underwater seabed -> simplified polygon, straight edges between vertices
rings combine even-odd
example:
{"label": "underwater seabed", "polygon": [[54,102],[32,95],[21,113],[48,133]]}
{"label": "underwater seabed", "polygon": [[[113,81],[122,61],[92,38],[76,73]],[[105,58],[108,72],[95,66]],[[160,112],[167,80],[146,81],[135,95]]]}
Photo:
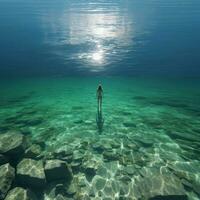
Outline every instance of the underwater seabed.
{"label": "underwater seabed", "polygon": [[[193,200],[200,200],[200,94],[199,90],[200,81],[191,79],[166,79],[128,78],[111,77],[103,78],[90,78],[51,78],[7,80],[2,80],[0,86],[1,91],[0,104],[0,199],[12,200],[16,199],[73,200],[82,200],[86,199],[105,200],[113,199],[128,200],[154,200],[159,199],[182,200],[186,199]],[[104,88],[103,107],[104,126],[101,134],[99,134],[96,123],[96,114],[97,108],[96,89],[100,80]]]}

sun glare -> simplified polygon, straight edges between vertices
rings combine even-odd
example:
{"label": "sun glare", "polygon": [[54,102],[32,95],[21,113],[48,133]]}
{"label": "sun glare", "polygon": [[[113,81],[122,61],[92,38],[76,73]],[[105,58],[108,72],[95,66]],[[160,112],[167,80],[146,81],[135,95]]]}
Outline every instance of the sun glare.
{"label": "sun glare", "polygon": [[98,63],[102,62],[103,58],[103,53],[101,52],[96,52],[92,54],[92,60],[98,62]]}

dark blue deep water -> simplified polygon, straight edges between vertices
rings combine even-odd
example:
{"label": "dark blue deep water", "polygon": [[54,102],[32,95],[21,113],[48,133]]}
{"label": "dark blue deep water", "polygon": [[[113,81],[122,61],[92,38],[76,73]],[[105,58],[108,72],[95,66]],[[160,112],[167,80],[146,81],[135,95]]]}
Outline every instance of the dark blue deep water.
{"label": "dark blue deep water", "polygon": [[200,48],[200,0],[169,0],[167,1],[161,0],[61,0],[57,1],[47,0],[42,1],[36,0],[0,0],[0,74],[5,76],[30,75],[40,75],[57,74],[62,75],[97,74],[145,74],[192,75],[200,75],[200,60],[199,56]]}

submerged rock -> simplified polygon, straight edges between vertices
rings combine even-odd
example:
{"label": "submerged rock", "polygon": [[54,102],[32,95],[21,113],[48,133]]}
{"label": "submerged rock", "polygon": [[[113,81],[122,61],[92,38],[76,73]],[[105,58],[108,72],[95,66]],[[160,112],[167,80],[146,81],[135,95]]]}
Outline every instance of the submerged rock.
{"label": "submerged rock", "polygon": [[125,122],[122,124],[126,127],[131,128],[136,128],[136,124],[131,122]]}
{"label": "submerged rock", "polygon": [[70,164],[73,171],[73,172],[79,170],[81,166],[81,162],[73,162]]}
{"label": "submerged rock", "polygon": [[104,178],[110,178],[111,177],[110,173],[109,173],[107,168],[103,165],[100,165],[97,170],[96,173],[98,175]]}
{"label": "submerged rock", "polygon": [[35,187],[41,187],[45,186],[46,180],[43,166],[43,162],[41,160],[37,161],[32,159],[23,159],[17,166],[17,177],[20,183],[23,185]]}
{"label": "submerged rock", "polygon": [[13,156],[18,156],[24,152],[26,145],[25,138],[21,133],[15,132],[11,131],[13,132],[9,132],[0,135],[0,153]]}
{"label": "submerged rock", "polygon": [[118,160],[120,158],[118,153],[115,151],[104,151],[103,154],[104,158],[109,161],[114,160]]}
{"label": "submerged rock", "polygon": [[82,166],[82,167],[84,170],[87,176],[88,175],[93,177],[96,173],[96,171],[100,165],[102,161],[101,162],[101,157],[97,157],[96,155],[94,156],[89,154],[84,160]]}
{"label": "submerged rock", "polygon": [[59,148],[54,151],[56,152],[53,152],[54,157],[58,159],[62,159],[62,158],[70,156],[68,157],[72,157],[73,153],[73,149],[69,147],[66,145],[67,146],[62,146]]}
{"label": "submerged rock", "polygon": [[85,187],[89,184],[88,183],[87,179],[84,173],[78,173],[77,176],[74,177],[74,181],[76,182],[79,187]]}
{"label": "submerged rock", "polygon": [[73,183],[71,184],[70,185],[67,190],[67,194],[72,195],[74,195],[77,191],[77,185]]}
{"label": "submerged rock", "polygon": [[74,178],[71,183],[67,189],[67,194],[69,195],[73,195],[77,192],[78,188],[78,186]]}
{"label": "submerged rock", "polygon": [[70,169],[66,162],[59,160],[47,160],[45,166],[45,172],[47,181],[60,180],[58,179],[70,180],[72,176],[71,170]]}
{"label": "submerged rock", "polygon": [[94,150],[100,153],[101,153],[105,150],[104,149],[100,142],[98,143],[94,143],[92,146]]}
{"label": "submerged rock", "polygon": [[67,194],[66,193],[66,186],[64,184],[60,183],[58,185],[57,181],[49,184],[48,184],[44,191],[43,198],[43,200],[56,200],[58,196],[62,195],[60,196],[64,197],[63,195]]}
{"label": "submerged rock", "polygon": [[159,168],[148,168],[144,167],[141,171],[142,171],[141,176],[140,176],[136,179],[132,189],[134,194],[134,190],[140,191],[140,195],[145,199],[149,199],[153,198],[162,197],[161,199],[166,199],[164,198],[172,196],[170,197],[176,196],[178,200],[179,199],[186,199],[186,193],[180,179],[179,179],[174,175],[171,172],[167,171],[163,172],[164,168],[161,173]]}
{"label": "submerged rock", "polygon": [[25,152],[25,153],[24,157],[27,158],[35,158],[33,159],[39,158],[42,151],[42,147],[41,149],[40,145],[36,144],[34,144],[28,148]]}
{"label": "submerged rock", "polygon": [[125,167],[124,167],[123,171],[127,174],[129,175],[133,175],[135,173],[135,169],[133,165],[129,165]]}
{"label": "submerged rock", "polygon": [[84,158],[84,154],[79,151],[75,150],[77,151],[74,151],[73,156],[73,160],[76,161],[80,161]]}
{"label": "submerged rock", "polygon": [[153,146],[154,143],[152,139],[150,138],[146,138],[142,137],[144,138],[137,138],[134,140],[138,142],[144,147],[149,147]]}
{"label": "submerged rock", "polygon": [[14,168],[10,166],[10,164],[6,163],[8,164],[5,164],[1,166],[0,167],[0,199],[3,199],[10,188],[13,180],[14,180],[15,176],[15,170]]}
{"label": "submerged rock", "polygon": [[6,200],[37,200],[36,196],[31,191],[20,187],[17,187],[9,191],[5,199]]}
{"label": "submerged rock", "polygon": [[98,175],[97,175],[93,178],[92,182],[94,188],[96,188],[94,189],[98,191],[103,189],[104,188],[106,183],[106,179],[103,178]]}

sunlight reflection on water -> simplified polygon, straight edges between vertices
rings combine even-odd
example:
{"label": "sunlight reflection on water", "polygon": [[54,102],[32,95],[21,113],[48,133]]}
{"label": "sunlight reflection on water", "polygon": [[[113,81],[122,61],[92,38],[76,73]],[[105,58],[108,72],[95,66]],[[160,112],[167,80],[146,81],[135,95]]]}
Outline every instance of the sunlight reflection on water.
{"label": "sunlight reflection on water", "polygon": [[[58,38],[54,38],[54,42],[57,46],[59,42],[60,43],[65,46],[69,45],[73,46],[80,45],[85,47],[83,48],[78,48],[73,51],[73,53],[63,55],[67,61],[71,59],[81,62],[83,64],[79,68],[86,68],[91,71],[96,72],[102,71],[106,70],[109,63],[112,62],[112,57],[115,56],[119,58],[120,53],[127,52],[127,46],[132,45],[134,35],[132,18],[128,16],[128,12],[125,13],[126,9],[122,12],[120,8],[119,4],[106,4],[96,3],[91,4],[86,2],[81,8],[87,7],[83,10],[80,10],[80,5],[71,5],[60,15],[59,19],[51,20],[51,26],[54,30],[55,33],[59,32],[61,33],[60,38],[63,38],[58,41]],[[50,41],[48,40],[50,39],[47,34],[46,41],[52,43],[52,37]]]}

